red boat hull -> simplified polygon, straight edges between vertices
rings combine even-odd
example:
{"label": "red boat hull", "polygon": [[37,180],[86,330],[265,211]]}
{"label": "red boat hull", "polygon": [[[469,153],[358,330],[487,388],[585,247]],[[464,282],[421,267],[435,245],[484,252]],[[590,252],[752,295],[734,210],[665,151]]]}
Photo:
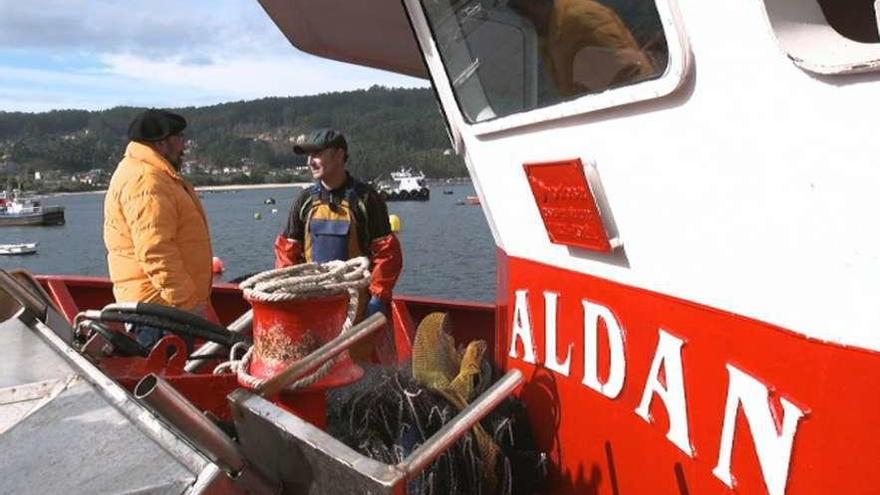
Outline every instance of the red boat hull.
{"label": "red boat hull", "polygon": [[[496,357],[505,369],[518,368],[528,377],[522,393],[541,447],[550,454],[553,468],[551,494],[707,494],[711,493],[780,494],[877,493],[880,476],[875,468],[880,454],[880,438],[875,434],[880,415],[880,356],[876,353],[815,341],[787,330],[694,303],[517,258],[500,258],[499,272],[507,271],[508,287],[499,287],[500,331]],[[597,362],[599,390],[585,376],[585,369]],[[547,312],[555,313],[555,347],[548,332]],[[613,368],[622,386],[607,390]],[[619,334],[622,348],[613,356],[611,341]],[[535,349],[531,360],[525,348],[530,335]],[[528,318],[532,332],[523,332],[523,318]],[[556,357],[548,357],[548,344],[555,348]],[[587,343],[594,334],[597,344]],[[675,421],[679,430],[669,430]]]}
{"label": "red boat hull", "polygon": [[[820,494],[834,493],[873,494],[880,481],[873,468],[880,452],[880,438],[872,434],[880,418],[880,358],[877,353],[812,340],[792,331],[694,303],[518,258],[508,258],[501,252],[498,265],[499,285],[497,306],[405,296],[396,298],[393,306],[394,336],[400,362],[408,360],[415,324],[431,311],[449,312],[457,342],[486,338],[502,369],[518,368],[527,375],[521,392],[540,447],[551,456],[551,480],[546,493],[573,494],[669,493]],[[99,308],[112,301],[109,280],[96,278],[43,276],[39,278],[69,319],[84,308]],[[212,386],[201,390],[188,382],[197,378],[165,374],[193,401],[225,418],[224,404],[206,397],[236,386],[221,375]],[[220,321],[227,324],[249,308],[236,286],[219,283],[212,299]],[[130,389],[145,369],[117,362],[108,368]]]}
{"label": "red boat hull", "polygon": [[[201,408],[210,411],[219,417],[230,419],[225,397],[239,385],[234,374],[229,373],[214,375],[207,373],[194,375],[184,372],[185,356],[167,356],[161,342],[148,358],[131,357],[103,359],[100,366],[105,372],[131,391],[141,378],[151,372],[161,375],[191,401]],[[495,305],[404,296],[395,298],[392,304],[393,341],[396,354],[378,354],[377,358],[384,358],[386,364],[407,362],[411,355],[411,347],[417,323],[426,315],[435,311],[443,311],[449,314],[450,330],[458,342],[466,342],[473,339],[485,339],[490,345],[494,345]],[[79,312],[88,309],[98,309],[113,302],[112,285],[108,279],[95,277],[43,275],[37,277],[68,321],[72,323]],[[221,283],[215,284],[212,294],[212,305],[216,320],[227,326],[250,308],[237,285]]]}

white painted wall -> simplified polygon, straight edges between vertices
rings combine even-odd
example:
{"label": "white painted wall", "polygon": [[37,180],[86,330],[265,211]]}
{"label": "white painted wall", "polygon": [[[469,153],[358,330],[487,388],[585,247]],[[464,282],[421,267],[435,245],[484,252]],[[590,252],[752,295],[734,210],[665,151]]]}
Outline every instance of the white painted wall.
{"label": "white painted wall", "polygon": [[[760,0],[680,0],[677,6],[692,55],[689,79],[672,97],[481,135],[480,128],[463,124],[433,46],[427,43],[429,66],[480,193],[497,243],[509,254],[690,300],[781,326],[816,338],[880,351],[880,230],[876,217],[880,212],[880,76],[873,74],[820,79],[795,66],[779,48]],[[575,158],[596,162],[623,244],[628,266],[549,242],[521,164]],[[418,12],[412,18],[421,37],[428,31]]]}

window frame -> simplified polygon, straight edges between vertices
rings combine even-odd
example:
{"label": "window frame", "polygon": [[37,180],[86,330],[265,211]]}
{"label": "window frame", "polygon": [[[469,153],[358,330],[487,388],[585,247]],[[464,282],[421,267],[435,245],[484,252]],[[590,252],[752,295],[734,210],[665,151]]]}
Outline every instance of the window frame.
{"label": "window frame", "polygon": [[[485,135],[565,118],[657,99],[670,95],[683,85],[690,70],[691,53],[681,17],[675,0],[653,0],[657,9],[668,47],[668,61],[665,70],[660,76],[633,84],[617,87],[598,93],[586,94],[553,104],[492,119],[487,121],[470,123],[466,118],[460,104],[458,95],[453,89],[453,84],[444,65],[424,8],[421,0],[403,0],[408,9],[415,31],[424,33],[429,39],[419,39],[420,44],[428,43],[426,62],[437,86],[442,82],[442,89],[438,87],[438,93],[448,95],[455,104],[456,124],[450,123],[453,127],[460,125],[468,127],[474,135]],[[460,143],[458,136],[455,143]]]}
{"label": "window frame", "polygon": [[[841,75],[880,71],[880,43],[864,43],[852,40],[836,31],[825,17],[817,0],[763,0],[762,2],[769,28],[779,47],[796,66],[810,73],[821,75]],[[880,0],[875,2],[875,15],[880,26]]]}

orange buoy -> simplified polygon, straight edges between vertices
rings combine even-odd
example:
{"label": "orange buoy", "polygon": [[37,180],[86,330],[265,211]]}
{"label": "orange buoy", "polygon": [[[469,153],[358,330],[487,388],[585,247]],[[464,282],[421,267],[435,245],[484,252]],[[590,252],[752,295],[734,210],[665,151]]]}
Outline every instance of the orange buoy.
{"label": "orange buoy", "polygon": [[223,272],[225,268],[224,263],[221,258],[215,256],[212,259],[212,271],[215,275]]}

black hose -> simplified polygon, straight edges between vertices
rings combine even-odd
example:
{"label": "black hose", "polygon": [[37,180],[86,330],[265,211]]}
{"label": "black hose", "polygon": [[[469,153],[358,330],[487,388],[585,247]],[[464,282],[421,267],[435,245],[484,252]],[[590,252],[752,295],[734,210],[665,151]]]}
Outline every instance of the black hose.
{"label": "black hose", "polygon": [[108,321],[139,324],[167,330],[171,332],[195,337],[229,346],[243,340],[243,336],[230,332],[224,328],[213,325],[208,327],[183,323],[167,318],[151,315],[140,314],[135,312],[112,310],[103,310],[100,317],[102,321]]}
{"label": "black hose", "polygon": [[227,360],[229,356],[225,352],[220,354],[215,354],[195,355],[197,356],[190,355],[187,359],[187,361],[195,361],[216,360]]}
{"label": "black hose", "polygon": [[188,325],[202,328],[221,334],[230,333],[226,328],[190,312],[172,307],[158,304],[138,302],[133,311],[140,314],[155,316],[164,318]]}
{"label": "black hose", "polygon": [[141,344],[131,336],[111,329],[94,320],[84,320],[84,325],[91,330],[98,333],[114,347],[118,351],[119,355],[126,356],[136,356],[145,357],[149,356],[150,350]]}
{"label": "black hose", "polygon": [[234,278],[228,281],[229,283],[238,284],[251,277],[260,273],[262,273],[262,271],[255,271],[257,272],[253,272],[242,275]]}

